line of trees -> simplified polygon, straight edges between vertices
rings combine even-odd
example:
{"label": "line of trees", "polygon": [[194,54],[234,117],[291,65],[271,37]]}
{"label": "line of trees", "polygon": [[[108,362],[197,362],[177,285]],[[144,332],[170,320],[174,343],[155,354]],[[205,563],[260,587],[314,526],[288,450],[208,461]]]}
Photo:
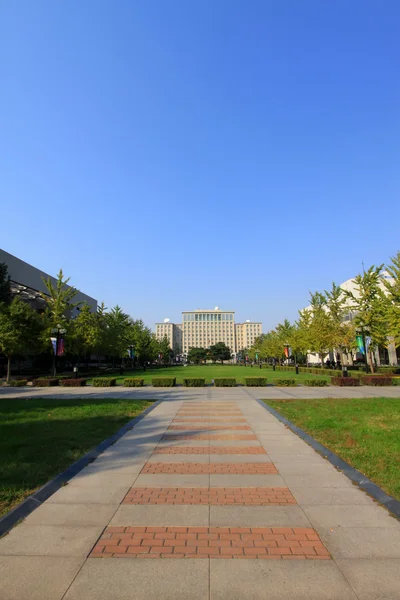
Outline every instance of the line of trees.
{"label": "line of trees", "polygon": [[[284,360],[288,355],[290,349],[295,361],[304,360],[309,352],[317,354],[322,366],[329,353],[337,353],[342,363],[344,355],[352,362],[351,356],[358,349],[357,336],[361,336],[370,367],[374,372],[374,363],[373,352],[376,347],[387,347],[392,343],[400,347],[400,251],[386,265],[373,266],[354,277],[354,291],[345,290],[333,283],[331,289],[320,292],[310,293],[310,306],[300,311],[298,319],[293,323],[286,319],[272,330],[258,337],[249,352],[249,357],[254,358],[257,352],[261,359]],[[347,318],[351,312],[352,320]],[[384,274],[384,268],[389,276]]]}
{"label": "line of trees", "polygon": [[221,361],[222,364],[224,360],[228,360],[232,357],[231,352],[224,342],[220,342],[213,345],[206,349],[201,347],[193,347],[189,349],[188,356],[188,361],[197,364],[203,363],[207,360],[211,360],[214,362]]}
{"label": "line of trees", "polygon": [[[145,326],[141,319],[134,319],[117,306],[108,311],[103,302],[99,305],[97,312],[93,312],[88,304],[74,302],[78,290],[73,287],[68,286],[69,278],[65,278],[61,269],[58,275],[55,287],[50,279],[44,281],[47,293],[40,294],[44,302],[44,311],[38,312],[30,304],[11,292],[11,287],[6,265],[0,263],[0,352],[7,357],[7,381],[10,380],[12,358],[37,355],[43,353],[54,355],[51,338],[55,330],[62,330],[65,343],[65,356],[78,364],[93,355],[99,359],[106,357],[110,362],[122,364],[132,352],[131,361],[140,366],[161,356],[165,362],[170,361],[171,351],[167,337],[159,342],[149,328]],[[77,316],[71,317],[76,308]]]}

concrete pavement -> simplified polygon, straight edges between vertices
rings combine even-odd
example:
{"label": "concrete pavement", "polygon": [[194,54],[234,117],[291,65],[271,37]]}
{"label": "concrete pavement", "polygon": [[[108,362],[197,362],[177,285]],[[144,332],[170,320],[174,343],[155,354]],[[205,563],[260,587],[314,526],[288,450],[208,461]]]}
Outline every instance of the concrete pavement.
{"label": "concrete pavement", "polygon": [[[395,600],[400,598],[400,523],[256,402],[256,397],[289,397],[306,392],[307,397],[358,397],[364,389],[310,388],[265,389],[154,389],[93,392],[86,389],[56,391],[64,396],[117,396],[164,398],[161,404],[0,541],[0,600],[118,600],[146,598],[220,600],[230,599],[351,600]],[[366,388],[367,396],[389,395],[385,389]],[[44,395],[43,390],[32,389],[30,395]],[[390,388],[396,397],[400,397],[400,388]],[[241,439],[247,434],[255,439]]]}

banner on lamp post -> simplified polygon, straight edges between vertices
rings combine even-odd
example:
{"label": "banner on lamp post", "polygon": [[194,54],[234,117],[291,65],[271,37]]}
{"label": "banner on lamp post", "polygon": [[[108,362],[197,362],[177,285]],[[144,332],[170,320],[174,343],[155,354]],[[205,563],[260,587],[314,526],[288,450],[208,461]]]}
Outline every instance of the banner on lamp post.
{"label": "banner on lamp post", "polygon": [[356,338],[356,340],[359,351],[360,352],[363,354],[365,354],[365,351],[363,339],[362,335],[357,335]]}
{"label": "banner on lamp post", "polygon": [[53,354],[56,355],[57,353],[57,338],[55,337],[50,337],[53,349]]}
{"label": "banner on lamp post", "polygon": [[63,356],[64,354],[64,339],[62,338],[59,339],[58,347],[57,356]]}

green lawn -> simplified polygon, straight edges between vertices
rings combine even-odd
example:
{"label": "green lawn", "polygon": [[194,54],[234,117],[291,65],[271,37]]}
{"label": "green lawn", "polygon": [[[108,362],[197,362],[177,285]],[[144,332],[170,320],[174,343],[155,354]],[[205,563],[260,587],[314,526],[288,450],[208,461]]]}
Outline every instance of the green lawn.
{"label": "green lawn", "polygon": [[277,401],[269,400],[265,402],[311,435],[318,441],[333,451],[377,484],[389,494],[400,500],[400,400],[395,398],[364,398],[362,399],[330,399]]}
{"label": "green lawn", "polygon": [[297,374],[285,371],[275,371],[271,368],[260,368],[254,364],[253,368],[235,365],[207,364],[209,365],[190,365],[186,367],[169,367],[157,369],[146,369],[146,371],[133,371],[126,370],[122,377],[117,370],[114,374],[108,374],[103,376],[117,378],[117,384],[122,384],[124,379],[128,377],[139,377],[144,379],[144,383],[150,385],[152,377],[176,377],[178,385],[182,383],[184,378],[205,378],[207,383],[211,383],[213,378],[224,377],[235,377],[238,383],[244,384],[244,377],[267,377],[268,383],[272,383],[277,379],[296,379],[300,383],[306,379],[313,379],[318,378],[330,380],[328,376],[317,376],[309,374]]}
{"label": "green lawn", "polygon": [[0,516],[11,508],[102,441],[114,433],[123,425],[153,403],[149,401],[136,401],[120,399],[52,399],[37,398],[33,399],[0,399]]}

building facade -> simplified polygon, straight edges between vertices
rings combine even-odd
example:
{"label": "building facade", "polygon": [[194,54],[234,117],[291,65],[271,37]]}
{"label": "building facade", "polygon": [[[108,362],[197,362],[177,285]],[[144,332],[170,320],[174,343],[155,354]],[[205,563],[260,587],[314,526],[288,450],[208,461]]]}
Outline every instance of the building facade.
{"label": "building facade", "polygon": [[[10,277],[11,291],[13,295],[17,295],[26,301],[30,303],[32,307],[39,311],[45,309],[45,302],[39,293],[48,295],[48,291],[42,279],[49,279],[54,287],[57,282],[55,278],[42,271],[5,251],[0,249],[0,263],[5,263]],[[77,293],[72,302],[87,303],[90,307],[92,312],[97,312],[97,300],[77,290]],[[79,311],[79,306],[72,309],[72,316],[75,316]]]}
{"label": "building facade", "polygon": [[255,322],[235,323],[235,312],[221,310],[218,306],[213,309],[200,309],[182,312],[182,323],[175,324],[166,319],[162,322],[156,323],[156,336],[160,341],[166,335],[175,354],[187,354],[192,347],[208,348],[222,341],[234,354],[245,348],[250,348],[256,339],[262,332],[262,322]]}

